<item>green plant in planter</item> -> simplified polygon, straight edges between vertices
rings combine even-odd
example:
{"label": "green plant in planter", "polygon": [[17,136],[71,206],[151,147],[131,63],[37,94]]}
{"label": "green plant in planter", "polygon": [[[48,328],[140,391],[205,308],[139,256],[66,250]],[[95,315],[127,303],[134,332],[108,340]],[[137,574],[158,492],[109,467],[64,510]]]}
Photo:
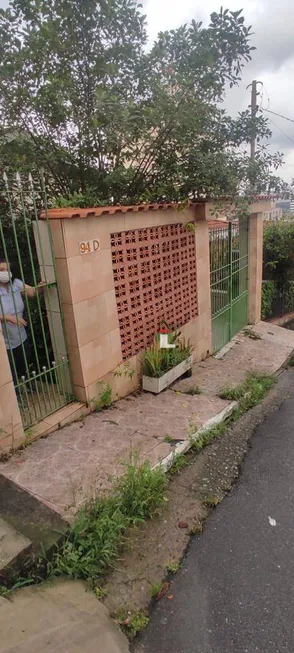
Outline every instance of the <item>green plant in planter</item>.
{"label": "green plant in planter", "polygon": [[158,378],[162,376],[171,369],[175,367],[190,356],[193,350],[193,346],[180,335],[177,331],[175,334],[171,334],[171,342],[175,344],[175,348],[170,349],[160,348],[159,343],[155,338],[154,345],[144,353],[143,362],[143,374],[150,377]]}

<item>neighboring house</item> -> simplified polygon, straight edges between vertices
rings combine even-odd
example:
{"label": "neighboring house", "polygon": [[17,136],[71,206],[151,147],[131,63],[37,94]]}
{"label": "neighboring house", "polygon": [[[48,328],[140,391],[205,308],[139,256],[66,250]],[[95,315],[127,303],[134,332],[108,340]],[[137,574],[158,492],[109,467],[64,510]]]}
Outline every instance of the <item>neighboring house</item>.
{"label": "neighboring house", "polygon": [[268,211],[265,211],[263,215],[264,215],[264,220],[267,221],[272,221],[276,222],[281,220],[283,216],[283,212],[282,208],[276,207]]}
{"label": "neighboring house", "polygon": [[276,208],[280,208],[281,209],[283,213],[289,213],[291,209],[294,213],[294,208],[290,209],[291,202],[290,198],[289,200],[280,200],[276,202]]}

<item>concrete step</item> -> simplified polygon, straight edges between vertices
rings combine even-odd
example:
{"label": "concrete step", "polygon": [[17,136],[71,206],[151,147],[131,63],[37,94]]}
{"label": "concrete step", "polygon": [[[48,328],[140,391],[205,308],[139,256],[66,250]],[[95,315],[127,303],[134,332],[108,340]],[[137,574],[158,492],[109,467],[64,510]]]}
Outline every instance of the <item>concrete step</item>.
{"label": "concrete step", "polygon": [[58,514],[14,482],[0,474],[0,584],[12,584],[18,575],[25,575],[38,556],[45,552],[48,557],[56,544],[61,539],[68,528],[68,524]]}
{"label": "concrete step", "polygon": [[40,585],[23,588],[11,594],[9,600],[0,597],[0,653],[129,653],[129,646],[126,638],[111,619],[105,606],[97,600],[94,593],[90,591],[86,584],[79,581],[59,580],[52,583],[44,583]]}
{"label": "concrete step", "polygon": [[16,561],[17,558],[30,549],[32,542],[3,519],[0,516],[0,574],[4,573],[6,568]]}

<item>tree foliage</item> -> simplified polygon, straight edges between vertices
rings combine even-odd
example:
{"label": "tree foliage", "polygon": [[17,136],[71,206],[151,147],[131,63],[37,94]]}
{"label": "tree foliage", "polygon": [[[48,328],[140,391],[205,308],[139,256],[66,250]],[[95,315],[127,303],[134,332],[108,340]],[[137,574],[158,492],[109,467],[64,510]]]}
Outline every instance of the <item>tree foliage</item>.
{"label": "tree foliage", "polygon": [[264,230],[264,248],[263,252],[264,258],[264,278],[275,281],[279,290],[288,285],[289,282],[294,281],[294,222],[281,222],[268,224]]}
{"label": "tree foliage", "polygon": [[[151,48],[146,48],[146,23],[137,0],[11,0],[9,9],[0,11],[0,162],[2,166],[34,170],[42,165],[47,171],[52,195],[63,196],[63,201],[77,204],[122,203],[163,200],[182,200],[201,196],[232,197],[253,187],[256,193],[270,187],[272,169],[280,165],[280,154],[271,155],[261,142],[271,134],[264,116],[251,117],[248,110],[231,119],[222,106],[226,90],[240,82],[243,67],[251,58],[253,48],[250,43],[251,27],[246,27],[242,11],[213,13],[207,28],[195,20],[174,30],[161,32]],[[250,161],[246,148],[253,134],[259,142],[255,162]]]}

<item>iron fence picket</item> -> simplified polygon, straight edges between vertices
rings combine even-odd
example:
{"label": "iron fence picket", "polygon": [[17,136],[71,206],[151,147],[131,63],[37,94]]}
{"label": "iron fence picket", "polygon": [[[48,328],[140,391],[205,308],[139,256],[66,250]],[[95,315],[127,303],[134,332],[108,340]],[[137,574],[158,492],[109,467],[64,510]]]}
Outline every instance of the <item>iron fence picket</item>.
{"label": "iron fence picket", "polygon": [[248,278],[248,234],[247,223],[243,221],[227,222],[221,226],[210,229],[209,239],[210,243],[210,277],[213,344],[213,352],[222,348],[247,322]]}
{"label": "iron fence picket", "polygon": [[[69,385],[70,379],[68,360],[66,355],[58,354],[58,345],[54,325],[50,288],[55,286],[57,302],[60,307],[59,291],[56,279],[56,269],[48,217],[45,219],[55,275],[54,282],[48,282],[39,224],[40,197],[47,216],[47,201],[45,180],[42,172],[37,187],[29,174],[27,186],[18,172],[15,177],[16,184],[5,173],[2,194],[5,201],[5,212],[0,220],[0,242],[5,260],[9,263],[9,259],[13,258],[15,268],[19,270],[19,277],[24,285],[28,282],[26,276],[35,290],[35,300],[30,300],[27,292],[23,292],[23,302],[29,330],[29,339],[32,345],[32,362],[28,360],[19,323],[17,323],[18,334],[24,362],[25,375],[20,377],[12,353],[10,357],[15,379],[15,385],[20,409],[25,429],[32,426],[73,399]],[[39,263],[44,273],[46,300],[41,297],[38,290]],[[15,314],[18,314],[12,280],[10,281],[10,290]],[[13,349],[8,336],[8,351]],[[38,263],[36,247],[37,242],[40,259]],[[60,321],[63,329],[63,317],[60,309]],[[0,295],[0,309],[4,312],[3,304]],[[33,235],[33,222],[35,226],[35,241]],[[8,243],[14,252],[8,252]]]}

